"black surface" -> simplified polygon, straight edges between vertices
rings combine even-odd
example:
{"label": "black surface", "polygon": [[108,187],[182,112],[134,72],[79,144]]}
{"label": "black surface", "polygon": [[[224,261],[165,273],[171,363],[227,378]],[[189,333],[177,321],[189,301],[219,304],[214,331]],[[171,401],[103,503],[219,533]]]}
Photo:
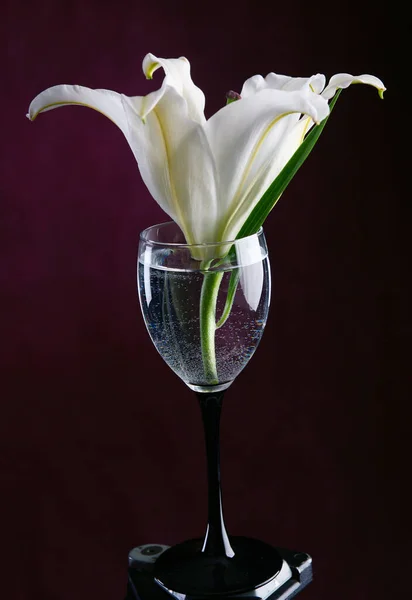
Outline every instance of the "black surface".
{"label": "black surface", "polygon": [[230,559],[224,556],[209,556],[202,552],[202,539],[187,541],[181,544],[174,546],[161,555],[155,565],[154,575],[167,589],[193,596],[215,597],[237,593],[242,593],[252,590],[273,579],[280,571],[282,564],[282,560],[276,549],[261,541],[244,537],[233,537],[229,539],[236,555]]}
{"label": "black surface", "polygon": [[[305,553],[293,551],[281,548],[276,548],[281,558],[287,562],[292,572],[291,578],[287,581],[265,600],[289,600],[294,597],[312,581],[312,562],[310,556]],[[171,596],[164,591],[155,583],[153,574],[154,568],[154,564],[144,562],[134,561],[129,568],[129,575],[127,593],[125,600],[170,600]],[[187,600],[207,600],[208,596],[200,596],[198,595],[192,596],[187,595]],[[245,596],[242,600],[248,600],[253,598],[255,600],[261,600],[259,596]]]}

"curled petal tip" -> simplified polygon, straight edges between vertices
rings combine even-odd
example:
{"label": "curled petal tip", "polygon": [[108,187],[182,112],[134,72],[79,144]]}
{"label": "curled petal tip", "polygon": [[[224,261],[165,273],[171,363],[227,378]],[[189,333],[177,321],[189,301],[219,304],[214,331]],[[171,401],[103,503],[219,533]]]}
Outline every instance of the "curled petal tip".
{"label": "curled petal tip", "polygon": [[378,91],[379,95],[381,99],[384,99],[384,93],[386,90],[386,88],[379,88]]}
{"label": "curled petal tip", "polygon": [[160,63],[156,61],[152,60],[147,60],[147,57],[146,57],[143,64],[145,77],[149,80],[153,79],[153,73],[160,67]]}

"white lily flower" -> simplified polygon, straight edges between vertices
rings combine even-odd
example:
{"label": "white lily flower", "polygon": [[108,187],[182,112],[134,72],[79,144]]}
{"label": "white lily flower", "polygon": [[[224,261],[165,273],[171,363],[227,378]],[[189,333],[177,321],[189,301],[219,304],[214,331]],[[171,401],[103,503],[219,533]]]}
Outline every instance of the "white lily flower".
{"label": "white lily flower", "polygon": [[380,80],[370,75],[354,76],[346,74],[335,75],[325,88],[325,77],[319,74],[309,78],[292,78],[271,73],[265,78],[258,75],[247,80],[243,86],[240,99],[225,106],[206,121],[204,114],[205,98],[203,92],[192,82],[189,63],[186,58],[164,59],[148,54],[143,61],[143,72],[149,79],[160,66],[166,74],[160,89],[141,97],[130,97],[108,90],[93,90],[82,86],[60,85],[48,89],[38,95],[30,104],[28,118],[33,121],[38,114],[65,105],[83,105],[103,113],[122,130],[136,158],[142,178],[151,194],[163,209],[181,228],[188,244],[200,244],[234,239],[249,215],[265,191],[296,151],[313,123],[319,123],[329,115],[328,102],[339,88],[344,88],[353,83],[365,83],[377,87],[381,95],[385,88]]}

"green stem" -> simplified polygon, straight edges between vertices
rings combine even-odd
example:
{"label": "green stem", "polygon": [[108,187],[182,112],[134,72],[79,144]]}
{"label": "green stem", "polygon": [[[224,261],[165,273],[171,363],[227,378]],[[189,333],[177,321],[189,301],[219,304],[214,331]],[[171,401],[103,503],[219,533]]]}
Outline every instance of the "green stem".
{"label": "green stem", "polygon": [[200,326],[201,348],[205,379],[209,384],[214,385],[219,384],[217,371],[215,345],[216,317],[216,306],[220,284],[224,273],[223,272],[207,272],[203,273],[204,278],[202,286],[200,301]]}
{"label": "green stem", "polygon": [[229,283],[226,301],[222,314],[218,321],[216,325],[216,329],[218,329],[224,325],[229,317],[233,304],[239,280],[240,276],[240,271],[237,269],[232,271]]}

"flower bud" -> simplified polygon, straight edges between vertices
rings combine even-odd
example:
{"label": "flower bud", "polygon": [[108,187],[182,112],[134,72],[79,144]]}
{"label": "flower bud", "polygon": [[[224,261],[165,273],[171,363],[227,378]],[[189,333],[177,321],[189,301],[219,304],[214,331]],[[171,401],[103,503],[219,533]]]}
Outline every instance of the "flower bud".
{"label": "flower bud", "polygon": [[227,105],[233,102],[241,99],[241,95],[236,92],[231,90],[232,91],[230,91],[226,93],[226,103]]}

